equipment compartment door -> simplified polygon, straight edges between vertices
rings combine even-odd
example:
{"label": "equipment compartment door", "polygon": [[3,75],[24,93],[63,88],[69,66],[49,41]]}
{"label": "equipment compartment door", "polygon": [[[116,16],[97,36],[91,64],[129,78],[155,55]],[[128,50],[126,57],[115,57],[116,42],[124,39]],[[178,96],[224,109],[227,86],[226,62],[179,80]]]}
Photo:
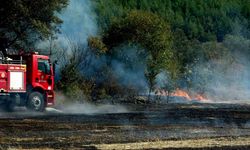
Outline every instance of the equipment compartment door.
{"label": "equipment compartment door", "polygon": [[0,65],[0,93],[5,92],[7,92],[8,89],[7,84],[7,74],[6,69],[7,71],[7,65],[1,64]]}
{"label": "equipment compartment door", "polygon": [[17,91],[21,91],[25,89],[24,86],[25,86],[24,83],[24,72],[11,72],[9,73],[10,75],[9,89],[12,91],[12,90]]}

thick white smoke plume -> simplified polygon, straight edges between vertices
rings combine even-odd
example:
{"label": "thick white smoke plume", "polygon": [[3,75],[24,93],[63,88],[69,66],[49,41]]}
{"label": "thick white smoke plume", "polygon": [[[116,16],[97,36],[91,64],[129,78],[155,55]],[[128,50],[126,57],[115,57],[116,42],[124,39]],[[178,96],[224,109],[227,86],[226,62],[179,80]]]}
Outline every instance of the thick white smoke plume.
{"label": "thick white smoke plume", "polygon": [[59,40],[63,46],[68,41],[64,41],[68,39],[69,39],[76,42],[79,42],[86,45],[87,44],[87,40],[89,36],[93,36],[97,34],[98,27],[97,29],[96,14],[94,13],[93,6],[91,0],[70,0],[70,2],[68,6],[65,11],[61,14],[59,15],[60,17],[63,21],[63,23],[61,27],[61,33],[63,33],[59,35],[58,42]]}
{"label": "thick white smoke plume", "polygon": [[[93,9],[92,1],[90,0],[69,0],[69,4],[65,10],[63,10],[61,14],[57,14],[63,21],[63,22],[60,29],[60,33],[56,35],[56,39],[53,39],[52,44],[52,48],[62,48],[66,49],[70,48],[70,44],[69,41],[86,45],[88,37],[96,35],[98,30],[96,20],[96,16]],[[44,50],[45,49],[49,48],[50,44],[51,41],[44,41],[38,43],[37,47]]]}

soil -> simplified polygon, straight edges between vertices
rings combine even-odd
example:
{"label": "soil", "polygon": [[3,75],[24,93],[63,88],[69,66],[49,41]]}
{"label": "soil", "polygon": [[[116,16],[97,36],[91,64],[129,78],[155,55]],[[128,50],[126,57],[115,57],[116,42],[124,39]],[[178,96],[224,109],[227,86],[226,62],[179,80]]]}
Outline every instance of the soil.
{"label": "soil", "polygon": [[233,104],[191,103],[189,104],[163,104],[159,105],[155,104],[133,105],[127,105],[128,111],[121,113],[94,113],[90,114],[78,113],[66,113],[54,111],[48,111],[44,113],[38,113],[28,112],[24,110],[19,110],[13,113],[0,112],[0,149],[92,149],[182,149],[250,149],[250,104]]}

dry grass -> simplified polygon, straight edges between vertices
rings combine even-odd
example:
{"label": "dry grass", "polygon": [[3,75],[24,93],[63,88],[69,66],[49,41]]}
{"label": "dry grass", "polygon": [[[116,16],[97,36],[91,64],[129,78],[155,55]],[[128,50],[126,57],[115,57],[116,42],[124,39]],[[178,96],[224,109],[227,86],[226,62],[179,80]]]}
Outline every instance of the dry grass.
{"label": "dry grass", "polygon": [[134,143],[116,144],[104,144],[92,145],[100,149],[155,149],[174,148],[200,148],[209,147],[211,148],[216,147],[235,146],[249,146],[250,144],[250,137],[227,138],[222,137],[220,138],[204,139],[200,139],[174,140],[161,141],[149,142],[138,142]]}

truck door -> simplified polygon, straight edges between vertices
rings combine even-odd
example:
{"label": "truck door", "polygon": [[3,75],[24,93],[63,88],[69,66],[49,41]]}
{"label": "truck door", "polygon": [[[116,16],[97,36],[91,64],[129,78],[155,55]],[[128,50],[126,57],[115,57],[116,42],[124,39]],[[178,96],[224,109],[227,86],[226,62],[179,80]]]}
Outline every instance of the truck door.
{"label": "truck door", "polygon": [[49,61],[46,59],[38,58],[37,64],[38,68],[36,69],[38,69],[36,79],[35,78],[36,82],[38,82],[46,91],[50,86],[50,85],[48,81],[48,78],[49,80],[51,74],[50,69]]}

